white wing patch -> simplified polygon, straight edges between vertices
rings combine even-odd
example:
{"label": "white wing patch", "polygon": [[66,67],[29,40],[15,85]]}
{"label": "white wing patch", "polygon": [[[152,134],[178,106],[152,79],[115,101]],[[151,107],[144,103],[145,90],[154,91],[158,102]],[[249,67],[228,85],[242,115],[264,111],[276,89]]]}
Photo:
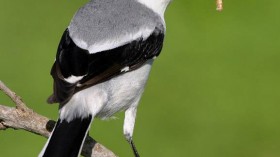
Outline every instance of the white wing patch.
{"label": "white wing patch", "polygon": [[84,40],[78,38],[72,37],[71,37],[76,45],[81,48],[84,49],[88,50],[90,54],[92,54],[104,51],[113,49],[117,47],[122,46],[124,45],[140,38],[146,39],[153,33],[154,29],[144,28],[135,33],[128,33],[119,37],[117,37],[103,41],[96,42],[96,43],[92,45],[88,45]]}
{"label": "white wing patch", "polygon": [[63,79],[69,83],[75,83],[81,80],[84,76],[75,76],[71,75],[70,77]]}
{"label": "white wing patch", "polygon": [[121,68],[121,72],[125,72],[129,71],[130,67],[129,69],[129,66],[124,67],[122,70]]}

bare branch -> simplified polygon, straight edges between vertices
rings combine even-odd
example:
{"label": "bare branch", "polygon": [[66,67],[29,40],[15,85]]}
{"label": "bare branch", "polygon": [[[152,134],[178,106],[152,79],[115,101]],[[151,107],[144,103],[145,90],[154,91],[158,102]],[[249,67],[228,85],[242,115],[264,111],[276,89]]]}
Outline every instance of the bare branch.
{"label": "bare branch", "polygon": [[[8,96],[9,96],[16,105],[16,107],[8,107],[4,105],[0,105],[0,130],[4,130],[9,128],[16,129],[20,129],[25,130],[38,135],[45,137],[49,137],[51,131],[54,127],[55,125],[55,121],[49,120],[48,118],[38,114],[26,106],[19,96],[5,85],[1,80],[0,82],[0,90],[1,90]],[[92,138],[88,136],[85,141],[84,147],[83,147],[82,151],[82,155],[86,157],[116,157],[116,155],[111,151],[102,145],[98,143]]]}
{"label": "bare branch", "polygon": [[17,108],[22,109],[22,110],[27,109],[26,105],[25,104],[21,99],[19,96],[18,96],[11,90],[1,81],[0,82],[0,88],[6,95],[10,97],[13,102],[15,103]]}

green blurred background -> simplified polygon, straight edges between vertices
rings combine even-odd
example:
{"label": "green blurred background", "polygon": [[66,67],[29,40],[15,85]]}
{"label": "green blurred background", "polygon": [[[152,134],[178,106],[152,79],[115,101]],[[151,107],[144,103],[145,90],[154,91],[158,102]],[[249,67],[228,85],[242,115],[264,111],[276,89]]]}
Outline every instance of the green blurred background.
{"label": "green blurred background", "polygon": [[[134,137],[138,149],[143,157],[169,157],[173,156],[184,157],[280,157],[280,91],[280,61],[280,32],[280,0],[224,0],[224,10],[221,14],[215,10],[215,0],[174,0],[166,12],[167,33],[163,52],[154,64],[150,78],[139,108]],[[87,0],[50,0],[46,1],[30,0],[19,0],[7,1],[1,0],[0,7],[0,79],[21,96],[27,104],[37,112],[53,119],[57,119],[57,105],[46,105],[46,98],[52,93],[52,79],[49,73],[56,53],[56,49],[62,33],[67,26],[74,13]],[[10,129],[6,131],[0,131],[0,152],[1,157],[21,156],[26,157],[37,156],[46,140],[45,138],[23,131],[15,131]],[[123,113],[119,113],[116,120],[105,121],[95,120],[90,134],[121,157],[127,157],[132,156],[132,151],[122,135]],[[0,92],[0,104],[13,106],[10,100]]]}

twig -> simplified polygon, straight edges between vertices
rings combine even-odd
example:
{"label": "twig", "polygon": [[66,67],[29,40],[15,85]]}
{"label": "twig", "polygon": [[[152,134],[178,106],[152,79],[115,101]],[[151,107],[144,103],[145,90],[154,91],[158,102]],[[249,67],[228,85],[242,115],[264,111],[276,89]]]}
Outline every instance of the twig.
{"label": "twig", "polygon": [[[2,105],[0,105],[0,130],[4,130],[9,128],[26,130],[30,132],[44,137],[48,137],[53,128],[55,124],[55,121],[50,120],[47,118],[35,112],[26,106],[19,96],[5,85],[1,80],[0,83],[0,90],[1,90],[8,96],[9,96],[16,105],[16,107],[15,108]],[[98,143],[92,138],[88,136],[85,141],[85,143],[82,150],[82,155],[86,157],[116,157],[116,155],[111,151],[102,145]]]}
{"label": "twig", "polygon": [[218,11],[222,11],[223,9],[223,1],[221,0],[216,0],[216,10]]}
{"label": "twig", "polygon": [[16,107],[22,110],[28,109],[24,102],[23,102],[19,96],[18,96],[12,91],[1,81],[0,82],[0,89],[9,97],[10,97],[12,101],[16,104]]}

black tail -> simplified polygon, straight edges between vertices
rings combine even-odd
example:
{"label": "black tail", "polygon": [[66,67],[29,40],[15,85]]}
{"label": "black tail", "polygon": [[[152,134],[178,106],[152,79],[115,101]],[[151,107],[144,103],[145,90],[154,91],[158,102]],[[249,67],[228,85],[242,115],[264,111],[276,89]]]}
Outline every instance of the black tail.
{"label": "black tail", "polygon": [[65,120],[58,120],[56,125],[49,139],[44,148],[40,154],[39,157],[79,157],[84,141],[85,138],[87,134],[92,120],[92,116],[90,116],[86,118],[76,118],[68,122]]}

